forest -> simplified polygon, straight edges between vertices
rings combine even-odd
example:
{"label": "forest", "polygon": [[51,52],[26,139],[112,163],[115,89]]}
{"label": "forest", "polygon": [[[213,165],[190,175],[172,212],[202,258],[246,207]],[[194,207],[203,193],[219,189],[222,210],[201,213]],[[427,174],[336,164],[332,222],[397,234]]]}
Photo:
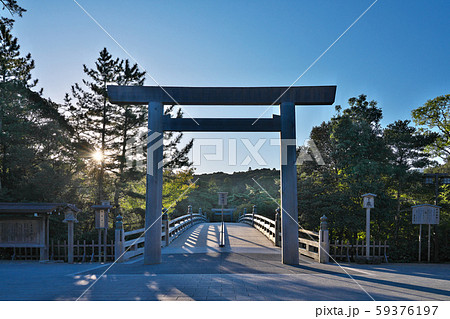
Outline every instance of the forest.
{"label": "forest", "polygon": [[[45,97],[33,75],[35,63],[30,52],[21,52],[20,41],[14,34],[14,20],[27,13],[15,0],[2,0],[3,9],[0,26],[0,202],[65,202],[74,204],[81,209],[76,227],[76,239],[94,239],[96,235],[91,206],[105,199],[111,201],[110,230],[116,215],[123,215],[126,229],[142,227],[144,222],[145,200],[145,148],[147,113],[146,106],[116,105],[108,102],[106,84],[131,85],[144,85],[146,73],[127,59],[112,56],[106,48],[99,48],[98,58],[80,66],[86,76],[68,88],[63,104]],[[365,219],[361,195],[369,192],[377,195],[372,215],[372,235],[374,239],[389,241],[391,260],[408,262],[416,259],[418,226],[411,223],[411,206],[426,203],[441,205],[440,224],[432,228],[432,255],[434,261],[450,261],[448,239],[450,228],[450,187],[443,178],[439,179],[437,197],[434,183],[426,184],[425,174],[449,173],[450,139],[450,94],[429,97],[428,102],[414,108],[409,119],[401,119],[382,127],[383,110],[374,99],[362,94],[348,99],[348,105],[337,105],[335,114],[331,119],[312,129],[310,134],[324,162],[306,161],[297,167],[298,185],[299,224],[306,229],[318,230],[320,216],[328,216],[331,239],[355,241],[364,239]],[[235,207],[238,213],[256,206],[259,214],[272,218],[280,202],[280,182],[278,169],[262,169],[230,174],[216,173],[197,175],[188,156],[194,142],[181,143],[182,133],[164,133],[164,171],[163,204],[173,218],[185,213],[188,205],[208,211],[217,207],[217,191],[229,192],[229,207]],[[63,216],[51,216],[51,238],[60,239],[67,237]],[[184,114],[174,106],[166,107],[165,113],[178,118]],[[311,152],[305,147],[298,147],[299,155]]]}

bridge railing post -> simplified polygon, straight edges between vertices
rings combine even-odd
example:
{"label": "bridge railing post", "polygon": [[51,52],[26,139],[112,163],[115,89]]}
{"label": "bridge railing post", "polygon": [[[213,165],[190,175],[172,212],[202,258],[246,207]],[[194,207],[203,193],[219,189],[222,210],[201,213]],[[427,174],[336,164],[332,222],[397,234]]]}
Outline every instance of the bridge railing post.
{"label": "bridge railing post", "polygon": [[256,213],[257,215],[257,210],[256,205],[253,205],[252,210],[252,225],[254,228],[254,217]]}
{"label": "bridge railing post", "polygon": [[329,261],[329,234],[327,221],[327,217],[324,215],[320,218],[321,224],[320,222],[319,241],[319,262],[322,263],[328,263]]}
{"label": "bridge railing post", "polygon": [[165,247],[167,247],[170,243],[170,233],[169,222],[168,209],[164,208],[163,209],[163,214],[162,216],[164,229],[165,235]]}
{"label": "bridge railing post", "polygon": [[122,260],[121,256],[123,255],[124,251],[124,235],[123,222],[123,218],[120,214],[116,217],[115,230],[115,248],[114,253],[116,262],[122,262]]}
{"label": "bridge railing post", "polygon": [[280,209],[278,208],[276,209],[275,218],[275,246],[280,247],[281,245],[280,235],[281,231],[281,220]]}
{"label": "bridge railing post", "polygon": [[192,205],[188,205],[188,213],[190,216],[190,224],[192,227],[193,223],[193,216]]}

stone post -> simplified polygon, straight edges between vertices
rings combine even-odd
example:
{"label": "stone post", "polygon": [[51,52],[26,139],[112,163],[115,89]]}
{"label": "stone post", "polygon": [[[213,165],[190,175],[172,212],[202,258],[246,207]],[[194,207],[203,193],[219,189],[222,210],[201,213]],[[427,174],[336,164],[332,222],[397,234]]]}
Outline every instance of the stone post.
{"label": "stone post", "polygon": [[163,211],[163,216],[162,216],[164,228],[165,234],[165,247],[167,247],[170,243],[170,235],[169,220],[168,209],[164,208]]}
{"label": "stone post", "polygon": [[42,214],[42,218],[40,221],[40,240],[39,238],[40,243],[43,247],[40,248],[40,261],[45,261],[49,259],[48,250],[48,246],[46,238],[47,236],[47,226],[46,228],[48,216],[46,214]]}
{"label": "stone post", "polygon": [[124,252],[124,235],[123,222],[123,218],[120,214],[116,217],[115,230],[115,248],[114,252],[115,260],[117,263],[122,262],[122,258],[121,258]]}
{"label": "stone post", "polygon": [[190,223],[192,227],[193,224],[193,214],[192,205],[188,205],[188,213],[190,216]]}
{"label": "stone post", "polygon": [[327,217],[324,215],[320,218],[321,224],[320,222],[319,243],[319,262],[322,263],[328,263],[329,261],[329,234],[327,221]]}
{"label": "stone post", "polygon": [[68,223],[68,263],[71,264],[74,262],[74,258],[73,254],[74,250],[74,221],[70,220],[66,223]]}
{"label": "stone post", "polygon": [[68,209],[64,211],[65,217],[66,218],[62,221],[68,224],[68,263],[73,263],[74,261],[73,250],[74,252],[74,222],[78,222],[76,218],[77,212],[70,209]]}
{"label": "stone post", "polygon": [[280,235],[281,231],[281,220],[280,209],[278,208],[276,209],[275,218],[275,246],[280,247],[281,245]]}
{"label": "stone post", "polygon": [[203,215],[202,210],[202,208],[199,208],[198,213],[199,215]]}
{"label": "stone post", "polygon": [[252,214],[252,226],[254,226],[254,215],[258,213],[257,212],[256,205],[253,205]]}
{"label": "stone post", "polygon": [[369,259],[370,257],[370,208],[366,208],[366,258]]}

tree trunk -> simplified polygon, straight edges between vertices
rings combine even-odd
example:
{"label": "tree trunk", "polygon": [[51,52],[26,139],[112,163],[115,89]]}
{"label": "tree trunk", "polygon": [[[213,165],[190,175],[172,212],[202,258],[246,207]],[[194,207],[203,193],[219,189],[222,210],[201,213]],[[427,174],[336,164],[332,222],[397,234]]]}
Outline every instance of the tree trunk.
{"label": "tree trunk", "polygon": [[[102,121],[101,142],[101,155],[102,153],[101,166],[99,176],[98,194],[99,198],[98,199],[99,203],[103,200],[104,192],[104,179],[105,165],[105,161],[106,155],[105,157],[106,143],[106,127],[107,117],[106,119],[107,113],[106,108],[107,100],[105,96],[103,99],[103,117]],[[106,81],[105,83],[105,91],[106,89]]]}
{"label": "tree trunk", "polygon": [[116,181],[115,186],[114,203],[116,215],[120,212],[119,201],[120,192],[123,184],[123,176],[125,167],[126,159],[126,151],[128,136],[127,138],[128,128],[128,114],[127,116],[128,107],[126,107],[125,110],[125,115],[123,131],[122,138],[122,147],[119,168],[119,175]]}
{"label": "tree trunk", "polygon": [[397,245],[398,244],[399,226],[400,220],[399,222],[400,216],[400,211],[401,207],[400,200],[401,188],[401,184],[399,180],[399,183],[396,197],[397,201],[397,212],[395,216],[395,226],[394,241]]}

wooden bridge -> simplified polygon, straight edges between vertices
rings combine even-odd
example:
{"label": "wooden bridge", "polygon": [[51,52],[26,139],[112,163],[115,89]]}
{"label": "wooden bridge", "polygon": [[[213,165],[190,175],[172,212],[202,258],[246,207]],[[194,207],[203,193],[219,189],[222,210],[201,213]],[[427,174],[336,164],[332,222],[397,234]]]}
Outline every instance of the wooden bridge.
{"label": "wooden bridge", "polygon": [[[204,213],[193,213],[191,205],[187,214],[169,221],[167,212],[162,215],[161,245],[163,254],[192,253],[247,253],[280,254],[280,247],[282,240],[280,215],[277,211],[273,220],[256,213],[256,207],[254,206],[252,213],[239,215],[238,223],[226,223],[222,226],[221,223],[210,223]],[[350,261],[350,256],[356,257],[365,255],[365,246],[361,243],[351,244],[347,242],[339,241],[330,242],[328,238],[328,231],[326,217],[322,217],[319,232],[302,229],[299,230],[299,254],[304,260],[326,263],[337,258]],[[120,262],[125,262],[131,259],[142,255],[144,251],[145,228],[124,232],[121,217],[116,221],[115,252],[115,261]],[[387,243],[374,242],[371,246],[373,256],[387,262]],[[224,246],[221,247],[220,228],[224,227]],[[136,261],[142,259],[137,257]]]}
{"label": "wooden bridge", "polygon": [[[200,211],[195,214],[190,206],[186,215],[175,218],[169,220],[167,213],[162,214],[161,245],[163,254],[178,253],[208,253],[213,252],[222,253],[239,252],[280,254],[280,248],[282,240],[280,215],[277,211],[273,220],[258,214],[255,206],[251,213],[240,214],[237,223],[230,222],[225,224],[224,231],[224,244],[221,248],[221,223],[210,223],[205,214]],[[123,228],[122,217],[118,216],[115,225],[115,239],[103,244],[93,241],[77,241],[72,244],[72,250],[69,249],[70,243],[66,241],[50,241],[49,248],[49,260],[82,262],[109,261],[124,262],[142,255],[144,251],[145,229],[142,228],[124,232]],[[322,217],[321,230],[317,232],[300,228],[298,235],[299,254],[306,260],[326,263],[330,261],[339,260],[348,262],[355,261],[360,256],[365,256],[366,247],[363,242],[350,243],[346,241],[338,240],[329,241],[325,217]],[[13,259],[28,260],[36,260],[40,258],[40,248],[15,247]],[[388,246],[386,242],[372,242],[370,255],[375,257],[380,261],[387,261],[388,256],[387,252]]]}

